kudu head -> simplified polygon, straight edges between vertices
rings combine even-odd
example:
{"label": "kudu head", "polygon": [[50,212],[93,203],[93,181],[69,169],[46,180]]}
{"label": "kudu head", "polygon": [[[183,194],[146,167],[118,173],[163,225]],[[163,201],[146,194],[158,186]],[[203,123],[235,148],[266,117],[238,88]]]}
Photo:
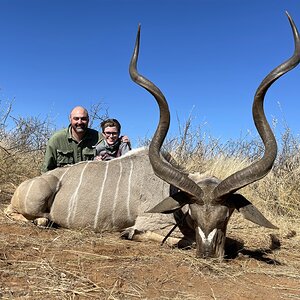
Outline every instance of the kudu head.
{"label": "kudu head", "polygon": [[254,205],[241,195],[236,193],[240,189],[264,177],[271,169],[277,154],[277,146],[275,138],[265,115],[263,106],[265,94],[270,86],[280,77],[298,65],[300,58],[300,43],[298,31],[291,17],[287,14],[293,33],[295,45],[295,50],[292,57],[269,73],[260,84],[255,94],[253,105],[253,116],[254,122],[265,148],[263,156],[249,166],[235,173],[221,181],[215,178],[210,178],[197,183],[165,161],[161,159],[160,150],[169,128],[170,116],[167,102],[161,91],[150,81],[138,73],[137,66],[140,38],[140,25],[138,30],[134,52],[130,64],[130,75],[133,81],[144,88],[153,95],[158,104],[160,112],[159,123],[149,148],[149,156],[150,162],[156,175],[178,189],[178,192],[163,200],[148,212],[155,213],[171,213],[188,204],[188,214],[185,222],[191,227],[196,243],[198,257],[223,257],[227,224],[232,213],[236,208],[247,219],[262,226],[270,228],[277,228],[264,217]]}

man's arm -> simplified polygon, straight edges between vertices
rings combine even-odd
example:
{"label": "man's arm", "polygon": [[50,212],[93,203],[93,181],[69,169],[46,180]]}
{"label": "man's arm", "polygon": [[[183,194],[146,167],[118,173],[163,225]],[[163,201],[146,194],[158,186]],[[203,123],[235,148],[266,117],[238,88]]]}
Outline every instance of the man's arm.
{"label": "man's arm", "polygon": [[57,154],[55,148],[51,145],[51,141],[50,139],[47,145],[44,161],[42,167],[42,173],[55,169],[57,166]]}

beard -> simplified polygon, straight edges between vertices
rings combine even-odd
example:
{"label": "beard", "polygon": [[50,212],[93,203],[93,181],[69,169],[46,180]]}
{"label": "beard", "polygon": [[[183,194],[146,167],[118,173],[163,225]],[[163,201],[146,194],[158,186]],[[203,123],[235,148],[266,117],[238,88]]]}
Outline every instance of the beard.
{"label": "beard", "polygon": [[82,133],[86,131],[87,129],[87,125],[83,124],[79,125],[74,125],[73,128],[77,133]]}

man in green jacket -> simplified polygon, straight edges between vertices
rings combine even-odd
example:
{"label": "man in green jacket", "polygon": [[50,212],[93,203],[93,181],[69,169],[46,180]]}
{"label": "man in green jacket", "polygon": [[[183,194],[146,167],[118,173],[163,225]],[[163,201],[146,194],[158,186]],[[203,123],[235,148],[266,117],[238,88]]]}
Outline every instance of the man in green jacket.
{"label": "man in green jacket", "polygon": [[103,135],[96,130],[88,128],[89,118],[88,112],[83,106],[76,106],[71,112],[69,117],[70,121],[69,127],[55,133],[48,141],[44,161],[42,168],[43,173],[65,165],[72,164],[82,161],[93,160],[95,156],[95,147],[99,141],[103,139]]}

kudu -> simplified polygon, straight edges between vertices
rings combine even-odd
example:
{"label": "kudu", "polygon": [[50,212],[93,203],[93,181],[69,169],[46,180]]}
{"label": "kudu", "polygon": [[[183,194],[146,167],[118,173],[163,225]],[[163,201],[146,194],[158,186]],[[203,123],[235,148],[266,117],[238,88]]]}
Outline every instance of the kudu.
{"label": "kudu", "polygon": [[[123,236],[134,239],[144,235],[135,234],[145,232],[144,237],[156,240],[156,235],[148,235],[146,230],[153,230],[164,227],[173,220],[170,214],[158,214],[158,212],[173,213],[186,242],[196,241],[198,257],[223,257],[227,223],[235,208],[247,219],[264,227],[276,228],[247,200],[241,195],[234,193],[239,189],[265,176],[271,168],[276,156],[276,142],[264,114],[262,105],[266,91],[276,79],[296,66],[300,59],[300,46],[298,32],[291,18],[289,18],[294,34],[296,49],[293,57],[270,73],[260,85],[254,98],[253,115],[258,131],[262,138],[266,149],[262,159],[222,181],[214,177],[202,179],[197,173],[188,175],[179,171],[161,157],[160,150],[168,130],[170,120],[168,105],[161,91],[152,83],[138,73],[136,68],[139,48],[140,30],[138,32],[136,43],[130,66],[130,75],[134,82],[148,90],[155,97],[160,109],[160,117],[159,124],[148,149],[142,148],[131,151],[124,156],[107,162],[95,161],[84,162],[50,171],[38,177],[25,181],[17,188],[5,213],[18,220],[35,220],[39,225],[48,220],[66,228],[89,228],[97,232],[106,231],[124,231]],[[186,207],[188,210],[186,218],[182,219],[183,211]],[[170,195],[170,187],[176,187],[176,192]]]}
{"label": "kudu", "polygon": [[[280,65],[267,75],[258,88],[255,95],[252,109],[254,122],[265,148],[263,157],[249,166],[222,180],[215,178],[208,178],[198,181],[193,180],[160,158],[160,150],[168,131],[170,118],[167,101],[161,91],[150,81],[137,72],[137,63],[139,48],[140,30],[138,33],[135,50],[130,67],[130,73],[133,80],[153,95],[158,104],[160,112],[159,124],[154,135],[149,148],[149,154],[150,162],[156,175],[178,189],[178,192],[165,199],[148,212],[155,213],[169,213],[175,211],[174,215],[185,238],[191,241],[196,240],[197,256],[202,257],[223,257],[227,224],[235,208],[247,219],[262,226],[270,228],[278,228],[272,224],[259,212],[257,208],[244,197],[236,192],[240,189],[262,178],[272,169],[277,153],[277,145],[275,137],[266,119],[263,107],[265,94],[271,85],[280,77],[298,65],[300,61],[300,44],[298,31],[291,17],[287,14],[293,33],[295,45],[294,55],[288,60]],[[188,204],[188,211],[185,219],[180,220],[178,216],[182,217],[183,213],[179,209]]]}

